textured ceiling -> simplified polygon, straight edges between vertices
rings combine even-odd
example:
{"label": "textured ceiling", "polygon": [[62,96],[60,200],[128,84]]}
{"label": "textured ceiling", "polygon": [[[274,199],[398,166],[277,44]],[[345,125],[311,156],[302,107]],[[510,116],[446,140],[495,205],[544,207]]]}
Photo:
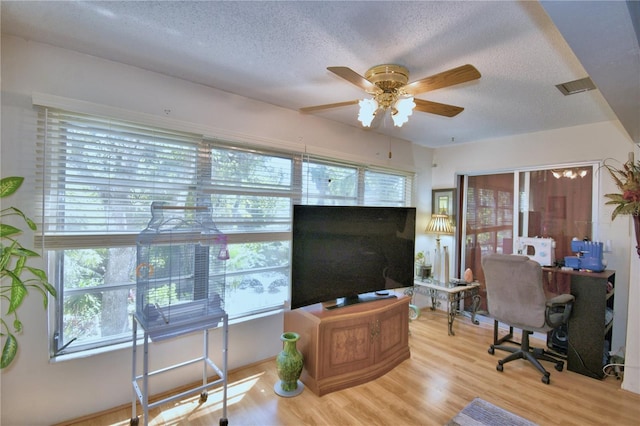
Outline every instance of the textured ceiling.
{"label": "textured ceiling", "polygon": [[[397,63],[410,69],[412,81],[468,63],[474,65],[483,76],[478,80],[423,94],[419,98],[465,107],[464,112],[452,118],[416,112],[400,130],[391,126],[390,120],[379,120],[373,131],[386,133],[421,145],[433,147],[609,120],[617,118],[598,89],[566,97],[555,88],[556,84],[586,77],[587,72],[538,2],[435,2],[360,2],[294,2],[198,2],[176,1],[140,2],[1,2],[2,32],[70,49],[177,77],[297,111],[301,107],[364,98],[364,92],[326,70],[327,66],[346,66],[363,75],[369,67],[384,63]],[[314,115],[359,127],[356,105],[319,112]]]}

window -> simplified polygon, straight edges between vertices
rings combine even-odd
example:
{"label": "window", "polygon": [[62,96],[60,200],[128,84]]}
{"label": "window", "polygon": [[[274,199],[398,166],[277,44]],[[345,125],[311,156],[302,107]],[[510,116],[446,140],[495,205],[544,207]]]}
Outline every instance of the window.
{"label": "window", "polygon": [[208,141],[203,144],[201,160],[204,171],[201,178],[201,187],[213,209],[213,219],[219,229],[229,236],[230,258],[227,262],[226,273],[225,308],[232,318],[281,307],[289,294],[289,269],[291,206],[294,199],[299,196],[299,177],[295,177],[298,160],[294,155],[235,148],[218,141]]}
{"label": "window", "polygon": [[[467,202],[466,219],[466,232],[465,236],[466,248],[469,254],[468,263],[474,263],[480,254],[495,253],[503,253],[504,238],[513,238],[513,174],[498,174],[495,175],[469,176],[467,182],[466,198]],[[480,264],[466,267],[476,266]]]}
{"label": "window", "polygon": [[164,201],[171,205],[185,206],[210,205],[216,227],[228,237],[230,257],[226,264],[225,308],[232,319],[280,308],[289,297],[289,270],[292,205],[296,203],[346,205],[410,205],[413,175],[407,173],[373,168],[294,153],[239,147],[225,141],[209,140],[200,135],[174,131],[72,112],[43,108],[40,112],[38,151],[39,181],[43,198],[39,213],[42,223],[37,243],[43,245],[49,266],[49,278],[60,294],[55,303],[52,356],[92,349],[130,340],[136,293],[136,236],[148,225],[151,201]]}

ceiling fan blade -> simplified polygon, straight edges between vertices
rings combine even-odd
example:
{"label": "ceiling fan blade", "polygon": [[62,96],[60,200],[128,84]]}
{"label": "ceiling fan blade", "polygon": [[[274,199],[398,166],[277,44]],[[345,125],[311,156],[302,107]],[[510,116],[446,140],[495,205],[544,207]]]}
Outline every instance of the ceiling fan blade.
{"label": "ceiling fan blade", "polygon": [[328,67],[327,69],[335,74],[360,88],[368,93],[377,93],[381,91],[376,85],[372,83],[364,77],[360,75],[348,67],[339,66],[337,67]]}
{"label": "ceiling fan blade", "polygon": [[464,110],[464,108],[456,106],[444,104],[418,99],[414,99],[416,106],[414,110],[429,113],[450,117],[454,117],[455,116]]}
{"label": "ceiling fan blade", "polygon": [[408,84],[403,88],[407,93],[413,95],[459,84],[480,78],[482,76],[477,69],[471,65],[467,64],[447,71],[442,72]]}
{"label": "ceiling fan blade", "polygon": [[353,105],[358,103],[360,101],[358,100],[353,100],[351,101],[342,102],[336,103],[326,104],[314,106],[300,108],[299,111],[304,113],[308,113],[331,108],[347,106]]}

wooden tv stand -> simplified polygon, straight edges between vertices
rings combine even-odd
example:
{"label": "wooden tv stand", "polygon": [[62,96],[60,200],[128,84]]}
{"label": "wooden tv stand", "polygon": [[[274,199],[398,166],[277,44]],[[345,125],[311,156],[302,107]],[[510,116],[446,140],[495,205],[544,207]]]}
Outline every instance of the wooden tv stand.
{"label": "wooden tv stand", "polygon": [[402,294],[396,294],[397,298],[385,299],[328,310],[321,304],[317,304],[285,312],[284,321],[285,331],[291,331],[301,334],[297,345],[304,357],[304,367],[301,377],[302,382],[316,394],[320,396],[335,391],[364,383],[383,375],[411,356],[408,342],[409,298]]}

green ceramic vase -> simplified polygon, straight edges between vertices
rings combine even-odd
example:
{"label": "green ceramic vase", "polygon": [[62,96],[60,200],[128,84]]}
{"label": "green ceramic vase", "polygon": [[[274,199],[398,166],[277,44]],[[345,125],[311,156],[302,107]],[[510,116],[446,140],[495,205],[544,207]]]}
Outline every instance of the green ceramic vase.
{"label": "green ceramic vase", "polygon": [[282,351],[276,356],[276,362],[278,375],[281,381],[280,386],[284,392],[293,392],[297,390],[298,386],[298,380],[301,374],[303,367],[303,356],[296,346],[296,343],[300,338],[299,334],[292,332],[284,332],[280,338],[284,345]]}

